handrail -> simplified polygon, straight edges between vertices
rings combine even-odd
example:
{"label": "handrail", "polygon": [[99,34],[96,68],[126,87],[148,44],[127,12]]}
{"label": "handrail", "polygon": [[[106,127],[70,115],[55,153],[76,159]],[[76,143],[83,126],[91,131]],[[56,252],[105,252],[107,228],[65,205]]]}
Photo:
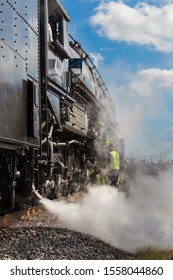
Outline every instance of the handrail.
{"label": "handrail", "polygon": [[[90,70],[93,76],[94,74],[95,76],[95,77],[104,94],[110,96],[109,90],[108,89],[102,77],[96,67],[96,65],[95,65],[90,57],[81,46],[81,44],[73,38],[71,34],[69,34],[69,36],[73,41],[74,42],[70,42],[71,47],[76,51],[78,52],[78,53],[83,59],[87,65]],[[78,48],[75,48],[76,47]]]}

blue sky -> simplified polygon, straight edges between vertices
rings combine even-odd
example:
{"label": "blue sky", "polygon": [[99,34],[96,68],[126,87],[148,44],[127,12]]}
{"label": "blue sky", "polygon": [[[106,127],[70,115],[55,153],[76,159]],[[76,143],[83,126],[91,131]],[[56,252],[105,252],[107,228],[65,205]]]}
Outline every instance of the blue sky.
{"label": "blue sky", "polygon": [[94,61],[103,77],[112,96],[115,103],[116,111],[116,118],[120,127],[120,137],[125,138],[127,156],[132,155],[141,159],[143,158],[157,160],[160,158],[165,159],[173,159],[173,0],[145,0],[141,1],[129,0],[113,1],[91,0],[60,0],[61,4],[65,7],[71,19],[69,30],[73,37],[81,43],[83,48],[92,56]]}

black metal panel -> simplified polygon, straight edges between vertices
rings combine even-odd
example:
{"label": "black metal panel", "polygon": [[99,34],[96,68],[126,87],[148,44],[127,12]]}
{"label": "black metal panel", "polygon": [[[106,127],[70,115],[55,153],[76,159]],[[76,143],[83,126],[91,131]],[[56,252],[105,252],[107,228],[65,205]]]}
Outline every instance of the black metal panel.
{"label": "black metal panel", "polygon": [[38,7],[38,0],[28,0],[4,1],[0,0],[0,14],[1,18],[0,27],[0,38],[11,48],[16,52],[25,60],[27,73],[31,76],[38,81],[39,77],[39,43],[38,36],[39,26],[38,22],[39,18]]}
{"label": "black metal panel", "polygon": [[27,47],[28,49],[26,58],[27,62],[27,69],[28,75],[32,76],[35,80],[39,81],[39,71],[40,73],[39,64],[39,15],[39,2],[41,1],[35,0],[25,0],[26,4],[25,7],[26,9],[24,13],[25,19],[27,23],[28,35],[28,42]]}
{"label": "black metal panel", "polygon": [[37,105],[33,104],[36,108],[33,115],[35,120],[34,123],[34,132],[32,136],[28,134],[27,110],[27,85],[28,75],[33,78],[30,79],[36,81],[37,87],[37,95],[39,95],[39,51],[38,47],[39,42],[38,35],[39,32],[38,27],[39,16],[38,9],[39,0],[20,0],[10,1],[0,0],[0,18],[1,16],[0,25],[0,105],[2,109],[0,111],[0,137],[1,141],[5,140],[12,143],[12,142],[25,143],[33,145],[39,145],[39,128],[38,130],[39,122],[39,100]]}
{"label": "black metal panel", "polygon": [[25,61],[9,47],[4,43],[0,40],[0,66],[1,64],[0,71],[0,102],[1,106],[0,115],[0,137],[9,139],[23,142],[27,142],[26,111],[26,81],[27,75],[25,69]]}
{"label": "black metal panel", "polygon": [[38,13],[39,5],[39,1],[37,0],[18,0],[12,1],[8,1],[13,8],[13,10],[14,8],[23,19],[24,17],[24,19],[30,27],[31,28],[36,32],[38,32],[38,17],[36,16]]}
{"label": "black metal panel", "polygon": [[1,30],[0,34],[0,38],[11,48],[23,57],[23,59],[26,59],[27,51],[28,38],[27,37],[28,33],[27,24],[24,20],[24,19],[20,14],[17,9],[16,7],[15,11],[13,7],[10,2],[11,1],[5,2],[7,1],[1,1],[1,26],[0,30]]}

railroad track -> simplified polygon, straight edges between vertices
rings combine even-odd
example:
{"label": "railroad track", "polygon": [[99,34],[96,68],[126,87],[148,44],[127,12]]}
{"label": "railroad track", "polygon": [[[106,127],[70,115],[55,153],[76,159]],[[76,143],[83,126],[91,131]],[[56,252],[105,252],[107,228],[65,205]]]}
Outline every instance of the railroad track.
{"label": "railroad track", "polygon": [[[29,219],[32,217],[36,216],[41,213],[47,211],[44,206],[43,204],[39,203],[37,205],[33,206],[31,206],[25,209],[19,210],[0,216],[0,226],[7,226],[15,223],[15,222]],[[81,192],[77,192],[76,194],[75,192],[72,196],[70,195],[66,197],[62,197],[54,200],[55,201],[65,201],[70,203],[71,202],[75,203],[75,201],[79,200],[83,193]],[[42,196],[38,193],[35,191],[36,194],[39,199],[42,199]]]}

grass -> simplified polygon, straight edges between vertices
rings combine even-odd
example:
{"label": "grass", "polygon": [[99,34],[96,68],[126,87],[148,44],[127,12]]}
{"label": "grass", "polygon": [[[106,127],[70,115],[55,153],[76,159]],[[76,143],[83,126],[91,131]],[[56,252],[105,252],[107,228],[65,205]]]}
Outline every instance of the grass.
{"label": "grass", "polygon": [[135,256],[130,259],[137,260],[169,260],[173,259],[173,249],[157,249],[150,247],[146,248],[143,248],[138,251],[135,255]]}

